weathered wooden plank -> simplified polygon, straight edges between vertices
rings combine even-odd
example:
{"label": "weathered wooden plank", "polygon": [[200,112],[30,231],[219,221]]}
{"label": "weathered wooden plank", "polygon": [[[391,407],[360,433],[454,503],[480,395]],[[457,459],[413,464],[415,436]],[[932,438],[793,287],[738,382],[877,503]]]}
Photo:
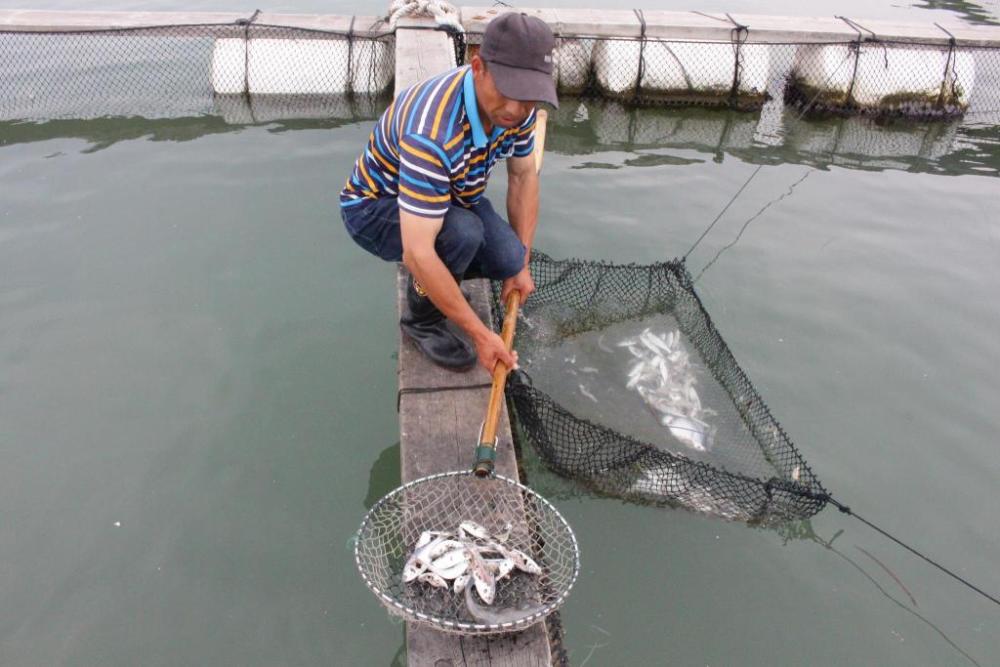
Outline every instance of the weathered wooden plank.
{"label": "weathered wooden plank", "polygon": [[[473,463],[473,453],[488,400],[490,376],[478,367],[466,373],[454,373],[438,367],[428,360],[406,336],[400,334],[399,373],[401,390],[423,387],[438,389],[424,393],[403,393],[400,400],[401,477],[404,482],[438,472],[470,469]],[[415,667],[448,665],[547,666],[552,663],[546,627],[543,621],[519,633],[490,637],[464,637],[443,633],[423,625],[407,624],[407,648],[409,665]],[[501,475],[517,479],[517,466],[506,407],[503,405],[497,435],[498,439],[496,471]],[[474,309],[485,324],[491,322],[486,280],[476,280],[463,283]],[[401,266],[396,278],[401,309],[409,273]],[[455,390],[440,390],[445,386],[473,387]]]}
{"label": "weathered wooden plank", "polygon": [[[403,90],[429,77],[455,67],[455,56],[453,43],[447,33],[437,30],[414,28],[399,28],[396,32],[396,58],[395,89],[397,95]],[[426,20],[427,27],[434,27],[434,21]]]}
{"label": "weathered wooden plank", "polygon": [[[736,22],[749,27],[749,42],[806,43],[854,40],[858,33],[845,22],[835,17],[797,17],[744,14],[730,14]],[[522,10],[544,19],[558,34],[616,38],[638,38],[641,34],[642,24],[634,10],[570,9],[554,9]],[[711,13],[644,10],[642,15],[646,25],[646,35],[652,38],[687,40],[728,41],[734,25],[722,12]],[[868,20],[861,17],[848,17],[884,40],[936,44],[948,44],[949,36],[932,22],[911,22]],[[936,21],[955,36],[958,44],[966,46],[1000,46],[1000,27],[964,24],[952,19]],[[482,34],[489,20],[508,9],[470,6],[461,8],[462,23],[472,35]],[[869,37],[870,33],[862,31],[863,37]]]}
{"label": "weathered wooden plank", "polygon": [[[148,28],[169,28],[178,26],[232,24],[249,18],[252,12],[163,12],[24,10],[0,10],[0,30],[26,32],[56,32]],[[254,24],[339,32],[351,30],[360,36],[369,37],[388,33],[386,25],[376,16],[358,16],[291,14],[263,12],[255,20]]]}
{"label": "weathered wooden plank", "polygon": [[[438,472],[471,469],[480,428],[488,402],[490,375],[480,366],[462,374],[439,367],[426,358],[402,332],[399,339],[399,358],[401,475],[403,483]],[[464,665],[484,665],[532,667],[552,664],[546,625],[542,622],[519,633],[492,637],[467,637],[443,633],[423,625],[408,623],[406,633],[408,664],[414,667],[458,667]],[[425,29],[434,26],[433,21],[408,19],[402,21],[396,35],[396,94],[419,81],[455,66],[453,44],[444,32]],[[508,416],[504,405],[498,429],[497,473],[517,479],[517,465],[513,448]],[[463,282],[463,287],[475,311],[485,324],[491,322],[487,280]],[[398,305],[402,314],[409,272],[401,266],[397,274]]]}

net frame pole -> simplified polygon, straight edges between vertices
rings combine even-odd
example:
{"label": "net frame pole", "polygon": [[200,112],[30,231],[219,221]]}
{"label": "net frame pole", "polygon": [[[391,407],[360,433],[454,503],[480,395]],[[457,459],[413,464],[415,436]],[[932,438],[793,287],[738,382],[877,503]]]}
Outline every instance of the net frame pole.
{"label": "net frame pole", "polygon": [[[493,476],[497,442],[496,430],[500,412],[501,401],[505,395],[506,381],[509,370],[502,361],[498,361],[494,369],[490,396],[487,411],[476,450],[476,461],[473,468],[474,475],[481,478]],[[501,337],[508,352],[512,350],[517,317],[520,304],[520,294],[518,290],[511,290],[506,305],[506,313],[501,333]],[[536,174],[540,173],[542,168],[547,124],[547,113],[543,108],[536,112],[535,147],[533,152]]]}

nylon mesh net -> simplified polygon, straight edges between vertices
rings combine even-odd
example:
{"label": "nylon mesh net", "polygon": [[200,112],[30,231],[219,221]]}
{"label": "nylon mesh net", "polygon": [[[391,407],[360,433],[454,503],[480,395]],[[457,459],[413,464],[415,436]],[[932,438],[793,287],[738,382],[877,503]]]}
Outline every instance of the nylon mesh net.
{"label": "nylon mesh net", "polygon": [[[586,484],[595,491],[637,501],[674,504],[729,519],[756,522],[807,518],[822,509],[826,492],[737,363],[693,289],[691,277],[680,260],[643,266],[572,260],[557,261],[535,251],[530,264],[537,290],[523,307],[517,335],[521,371],[511,374],[506,391],[520,430],[551,470]],[[502,315],[498,284],[493,284],[494,312]]]}

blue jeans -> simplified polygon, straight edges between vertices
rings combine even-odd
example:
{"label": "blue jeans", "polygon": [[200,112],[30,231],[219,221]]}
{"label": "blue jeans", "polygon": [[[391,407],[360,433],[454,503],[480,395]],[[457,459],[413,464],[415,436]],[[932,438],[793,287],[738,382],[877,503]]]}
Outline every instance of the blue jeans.
{"label": "blue jeans", "polygon": [[[483,197],[470,210],[457,206],[450,207],[435,241],[435,251],[453,275],[470,277],[477,276],[501,280],[514,276],[524,268],[526,249],[507,221],[497,214],[488,199]],[[369,202],[341,209],[343,221],[350,235],[362,248],[386,261],[402,261],[402,249],[398,203],[395,197],[381,197]]]}

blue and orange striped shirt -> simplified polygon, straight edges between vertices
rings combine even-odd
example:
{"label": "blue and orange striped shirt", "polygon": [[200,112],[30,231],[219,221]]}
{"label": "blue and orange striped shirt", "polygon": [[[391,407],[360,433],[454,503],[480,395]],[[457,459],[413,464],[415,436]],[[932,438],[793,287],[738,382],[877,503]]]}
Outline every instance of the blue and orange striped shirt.
{"label": "blue and orange striped shirt", "polygon": [[469,208],[476,204],[485,190],[489,176],[499,159],[529,156],[533,151],[536,114],[534,110],[520,126],[508,129],[497,127],[487,136],[480,120],[470,66],[462,66],[415,85],[400,94],[379,119],[340,196],[341,207],[361,206],[379,197],[397,197],[400,208],[420,217],[442,218],[452,204]]}

